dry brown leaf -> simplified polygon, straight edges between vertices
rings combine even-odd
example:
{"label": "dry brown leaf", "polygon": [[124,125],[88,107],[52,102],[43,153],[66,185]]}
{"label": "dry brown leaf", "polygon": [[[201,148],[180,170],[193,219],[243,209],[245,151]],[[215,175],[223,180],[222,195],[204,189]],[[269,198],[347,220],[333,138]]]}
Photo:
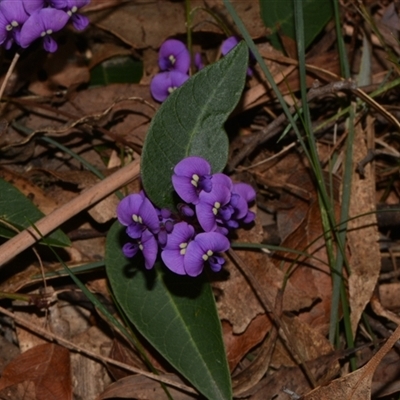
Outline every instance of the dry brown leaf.
{"label": "dry brown leaf", "polygon": [[[101,400],[117,398],[144,400],[151,400],[158,399],[162,400],[172,398],[168,396],[159,383],[144,376],[138,375],[132,375],[121,379],[107,387],[105,391],[96,398],[96,400]],[[182,400],[197,399],[198,395],[186,393],[178,389],[168,387],[168,390],[174,400]],[[180,383],[184,383],[180,378],[172,374],[165,374],[165,377]]]}
{"label": "dry brown leaf", "polygon": [[334,399],[349,400],[365,400],[371,398],[371,389],[372,379],[375,371],[385,355],[389,352],[392,347],[400,337],[400,326],[396,330],[384,345],[367,364],[358,370],[333,381],[329,384],[315,389],[303,397],[304,400],[330,400]]}
{"label": "dry brown leaf", "polygon": [[35,206],[46,215],[53,211],[58,205],[56,201],[51,197],[47,196],[43,190],[31,182],[23,176],[14,172],[11,170],[4,167],[0,167],[0,177],[14,186],[20,191],[29,199],[30,199]]}
{"label": "dry brown leaf", "polygon": [[[244,332],[250,323],[257,315],[266,314],[264,310],[250,285],[230,259],[227,259],[224,268],[229,274],[229,278],[225,280],[213,283],[213,286],[219,290],[221,294],[217,296],[217,305],[220,318],[229,322],[232,326],[232,330],[234,334],[240,334]],[[282,272],[274,266],[268,256],[259,251],[241,250],[237,250],[236,252],[259,282],[271,304],[275,304],[275,298],[278,291],[282,286],[284,276]],[[292,286],[289,282],[285,290],[283,302],[283,309],[286,311],[294,311],[311,305],[312,299]],[[237,242],[261,243],[263,236],[263,231],[260,222],[257,217],[255,226],[251,230],[237,229]]]}
{"label": "dry brown leaf", "polygon": [[[274,262],[278,267],[283,263],[282,269],[291,271],[289,282],[306,296],[319,300],[308,310],[303,312],[299,315],[302,320],[325,334],[328,330],[331,301],[332,283],[323,233],[323,229],[320,210],[313,181],[308,170],[299,168],[288,180],[286,186],[293,192],[292,201],[287,200],[288,208],[284,210],[280,210],[278,214],[283,214],[280,218],[280,224],[283,229],[282,235],[286,237],[281,244],[282,247],[308,253],[311,257],[300,256],[290,251],[281,251],[274,254]],[[339,183],[337,178],[333,177],[333,196],[335,200],[335,211],[338,212],[338,193]],[[283,208],[285,203],[281,203]]]}
{"label": "dry brown leaf", "polygon": [[[349,300],[351,311],[351,325],[353,333],[355,333],[362,313],[370,300],[376,285],[381,267],[381,260],[379,244],[378,245],[379,236],[375,211],[376,210],[375,183],[373,164],[369,164],[364,167],[365,177],[363,180],[356,172],[353,173],[349,215],[351,217],[358,217],[349,221],[348,226],[349,231],[347,236],[351,252],[351,260],[350,264],[351,272],[349,279]],[[366,142],[365,133],[359,123],[355,128],[355,135],[353,149],[353,165],[356,166],[359,162],[365,158],[370,147]],[[359,218],[358,216],[366,213],[370,213]]]}
{"label": "dry brown leaf", "polygon": [[30,396],[36,400],[72,400],[72,384],[71,380],[69,350],[55,344],[50,343],[46,343],[35,347],[18,356],[7,365],[0,380],[0,390],[16,385],[24,385],[28,384]]}
{"label": "dry brown leaf", "polygon": [[378,289],[379,291],[379,296],[381,303],[384,308],[397,313],[400,309],[400,295],[399,297],[400,289],[400,282],[393,282],[395,283],[380,284]]}
{"label": "dry brown leaf", "polygon": [[[290,317],[283,314],[282,319],[286,325],[291,338],[291,343],[293,343],[304,362],[310,361],[322,356],[333,353],[333,349],[331,344],[326,337],[319,332],[315,326],[315,328],[304,322],[303,323],[299,317]],[[276,345],[271,364],[275,367],[278,368],[282,366],[295,366],[296,364],[293,359],[293,355],[288,351],[287,346],[283,342],[281,338],[279,338]],[[336,372],[338,372],[338,365],[337,365]]]}

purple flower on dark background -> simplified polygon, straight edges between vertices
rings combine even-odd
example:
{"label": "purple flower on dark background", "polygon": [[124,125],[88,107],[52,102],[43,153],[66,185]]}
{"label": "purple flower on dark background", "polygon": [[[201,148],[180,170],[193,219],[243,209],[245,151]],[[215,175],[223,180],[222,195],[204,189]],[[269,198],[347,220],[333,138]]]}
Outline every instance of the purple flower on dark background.
{"label": "purple flower on dark background", "polygon": [[54,39],[51,37],[52,33],[59,31],[65,26],[69,18],[68,14],[63,11],[52,8],[44,8],[37,11],[33,12],[23,25],[21,29],[19,40],[19,44],[24,48],[28,47],[32,42],[39,38],[43,38],[43,46],[46,51],[51,52],[55,52],[58,47]]}
{"label": "purple flower on dark background", "polygon": [[125,256],[129,258],[133,257],[137,254],[139,250],[142,252],[145,262],[145,268],[150,269],[153,267],[157,257],[158,251],[158,245],[156,240],[153,234],[149,230],[145,229],[142,233],[141,238],[132,241],[127,243],[122,247],[122,251]]}
{"label": "purple flower on dark background", "polygon": [[[240,40],[235,36],[231,36],[224,40],[221,46],[221,54],[225,56],[228,53],[238,44]],[[251,68],[249,66],[247,70],[247,75],[250,76],[254,75],[253,74],[253,72]],[[252,53],[249,54],[253,57]]]}
{"label": "purple flower on dark background", "polygon": [[184,259],[184,265],[186,273],[190,276],[198,276],[202,271],[204,267],[206,261],[214,272],[218,272],[221,268],[224,262],[224,258],[214,253],[226,252],[230,246],[229,240],[223,235],[217,232],[206,232],[204,233],[200,233],[188,244]]}
{"label": "purple flower on dark background", "polygon": [[190,58],[190,54],[185,44],[178,40],[174,39],[167,39],[161,46],[159,50],[159,58],[158,60],[160,69],[163,71],[178,71],[186,74],[189,69],[191,60]]}
{"label": "purple flower on dark background", "polygon": [[158,242],[161,248],[165,247],[165,246],[167,242],[167,237],[169,233],[171,233],[174,228],[174,218],[169,210],[165,208],[164,208],[160,210],[156,209],[156,211],[158,215],[160,227],[160,230],[158,234]]}
{"label": "purple flower on dark background", "polygon": [[188,75],[179,71],[169,71],[167,72],[162,72],[155,75],[150,84],[150,89],[151,93],[155,100],[161,102],[165,101],[168,96],[175,90],[182,85],[189,79]]}
{"label": "purple flower on dark background", "polygon": [[194,235],[194,227],[185,222],[178,222],[174,227],[172,233],[168,235],[167,244],[164,249],[161,253],[161,257],[165,265],[172,271],[180,275],[185,275],[186,273],[184,263],[184,259],[189,242],[191,241]]}
{"label": "purple flower on dark background", "polygon": [[231,204],[235,211],[233,217],[236,219],[241,220],[245,223],[249,223],[253,221],[256,215],[251,211],[248,210],[249,203],[252,203],[256,197],[256,193],[254,189],[249,185],[245,183],[237,183],[233,184]]}
{"label": "purple flower on dark background", "polygon": [[139,239],[142,235],[145,229],[148,228],[154,234],[158,233],[160,229],[160,224],[156,209],[155,208],[147,197],[146,197],[142,191],[140,194],[132,194],[125,197],[117,206],[117,216],[119,221],[122,225],[127,226],[127,234],[134,239]]}
{"label": "purple flower on dark background", "polygon": [[86,28],[89,23],[89,19],[85,16],[77,13],[79,9],[88,4],[89,4],[90,0],[49,0],[51,6],[57,9],[65,11],[71,19],[73,26],[78,30],[82,30]]}
{"label": "purple flower on dark background", "polygon": [[199,195],[199,201],[196,205],[196,214],[199,222],[204,231],[209,232],[216,230],[218,220],[229,220],[233,212],[233,208],[228,205],[231,198],[231,191],[227,186],[213,183],[212,189],[209,193],[202,191]]}
{"label": "purple flower on dark background", "polygon": [[21,29],[23,25],[29,17],[28,13],[26,12],[22,2],[21,1],[7,0],[2,0],[0,3],[0,44],[4,44],[4,48],[8,49],[12,46],[13,42],[20,44],[20,37]]}
{"label": "purple flower on dark background", "polygon": [[203,158],[195,156],[191,156],[182,160],[175,166],[173,175],[172,176],[172,183],[175,190],[180,197],[187,203],[196,204],[199,202],[199,194],[201,191],[210,192],[212,187],[211,176],[211,165]]}
{"label": "purple flower on dark background", "polygon": [[239,39],[235,36],[231,36],[222,42],[221,49],[221,51],[222,55],[226,55],[228,53],[239,43]]}

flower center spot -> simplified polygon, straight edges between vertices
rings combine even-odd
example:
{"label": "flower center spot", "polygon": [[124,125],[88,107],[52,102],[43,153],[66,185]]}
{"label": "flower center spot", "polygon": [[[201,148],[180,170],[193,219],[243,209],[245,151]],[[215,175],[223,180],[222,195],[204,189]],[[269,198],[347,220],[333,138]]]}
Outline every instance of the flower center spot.
{"label": "flower center spot", "polygon": [[140,215],[133,214],[132,217],[133,221],[137,223],[143,224],[143,223],[142,219]]}
{"label": "flower center spot", "polygon": [[176,61],[176,57],[175,59],[174,55],[171,54],[168,58],[171,64],[174,65]]}
{"label": "flower center spot", "polygon": [[221,207],[221,204],[219,202],[215,202],[212,210],[214,215],[217,215],[218,212],[220,207]]}
{"label": "flower center spot", "polygon": [[171,86],[173,87],[169,87],[167,91],[168,91],[169,95],[170,94],[175,90],[178,88],[175,86]]}
{"label": "flower center spot", "polygon": [[199,177],[197,174],[193,174],[192,177],[191,184],[195,187],[197,188],[198,187]]}

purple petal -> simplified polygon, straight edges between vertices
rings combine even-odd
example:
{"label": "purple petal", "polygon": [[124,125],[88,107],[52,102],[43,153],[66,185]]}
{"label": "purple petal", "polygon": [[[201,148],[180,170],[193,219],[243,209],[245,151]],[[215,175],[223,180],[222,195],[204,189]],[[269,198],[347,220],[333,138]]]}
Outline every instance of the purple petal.
{"label": "purple petal", "polygon": [[231,36],[224,41],[223,42],[221,46],[221,51],[222,55],[225,55],[230,51],[239,43],[239,39],[235,36]]}
{"label": "purple petal", "polygon": [[139,210],[139,214],[142,219],[144,225],[149,228],[150,231],[154,233],[158,233],[160,229],[160,225],[157,213],[155,208],[148,198],[144,198],[141,205],[140,206]]}
{"label": "purple petal", "polygon": [[41,9],[45,7],[46,4],[44,0],[22,0],[23,4],[25,10],[29,15],[36,11]]}
{"label": "purple petal", "polygon": [[211,258],[210,256],[209,262],[210,268],[211,268],[213,272],[218,272],[221,270],[222,266],[225,262],[224,258],[220,256],[212,256]]}
{"label": "purple petal", "polygon": [[121,224],[127,226],[133,223],[132,215],[139,215],[139,209],[143,201],[143,197],[139,194],[131,194],[122,199],[118,205],[116,211],[118,220]]}
{"label": "purple petal", "polygon": [[173,186],[178,195],[187,203],[196,204],[199,202],[198,192],[196,187],[191,183],[191,179],[183,176],[172,175],[171,177]]}
{"label": "purple petal", "polygon": [[232,190],[233,192],[238,194],[245,199],[248,203],[254,201],[256,197],[256,193],[252,186],[248,184],[244,183],[235,183]]}
{"label": "purple petal", "polygon": [[147,230],[145,230],[140,241],[139,249],[141,248],[145,261],[145,268],[150,269],[153,267],[157,257],[158,249],[158,244],[153,234]]}
{"label": "purple petal", "polygon": [[209,232],[214,231],[217,227],[216,220],[216,216],[213,212],[213,206],[209,204],[203,202],[199,202],[196,206],[196,214],[201,227],[205,232]]}
{"label": "purple petal", "polygon": [[180,222],[175,224],[174,228],[171,234],[168,235],[166,249],[172,249],[176,250],[181,249],[181,244],[190,242],[190,241],[194,235],[194,230],[193,226],[185,222]]}
{"label": "purple petal", "polygon": [[255,213],[251,211],[249,211],[246,216],[243,220],[243,221],[245,224],[253,222],[255,218]]}
{"label": "purple petal", "polygon": [[196,156],[190,156],[181,160],[174,168],[174,174],[189,177],[191,178],[193,174],[197,174],[199,176],[209,175],[211,172],[211,167],[209,163],[204,158]]}
{"label": "purple petal", "polygon": [[230,241],[223,235],[217,232],[207,232],[196,235],[195,240],[203,250],[203,254],[210,250],[214,253],[219,252],[223,252],[227,251],[230,247]]}
{"label": "purple petal", "polygon": [[169,39],[162,44],[159,51],[159,66],[162,71],[171,70],[179,71],[185,74],[188,72],[190,65],[190,54],[185,44],[178,40],[173,39]]}
{"label": "purple petal", "polygon": [[202,272],[204,265],[204,261],[202,257],[204,253],[200,245],[195,240],[189,243],[186,253],[184,257],[184,267],[186,274],[193,277],[198,276]]}
{"label": "purple petal", "polygon": [[126,233],[129,234],[127,235],[133,239],[140,239],[142,235],[143,231],[143,226],[140,224],[135,223],[131,223],[126,229]]}
{"label": "purple petal", "polygon": [[161,253],[161,257],[165,265],[173,272],[180,275],[185,275],[186,273],[184,266],[184,256],[181,254],[179,250],[164,249]]}
{"label": "purple petal", "polygon": [[[50,8],[45,8],[35,12],[29,17],[21,28],[20,43],[21,47],[26,48],[35,40],[40,37],[47,36],[62,29],[68,21],[69,17],[65,12]],[[47,51],[54,51],[57,45],[53,40],[46,40],[44,44]]]}
{"label": "purple petal", "polygon": [[167,72],[162,72],[154,76],[150,84],[150,89],[151,93],[155,100],[162,102],[176,89],[181,86],[189,79],[188,75],[179,71],[169,71]]}
{"label": "purple petal", "polygon": [[139,247],[137,243],[127,243],[122,247],[122,251],[125,256],[126,257],[130,258],[135,256],[136,255],[138,250],[139,250]]}
{"label": "purple petal", "polygon": [[230,243],[228,239],[222,234],[215,232],[199,233],[193,241],[189,243],[184,259],[184,264],[187,274],[191,276],[196,276],[201,273],[205,262],[211,257],[213,257],[215,252],[223,252],[229,249]]}
{"label": "purple petal", "polygon": [[50,36],[49,35],[45,35],[43,39],[43,46],[45,50],[51,53],[54,53],[58,48],[57,42]]}
{"label": "purple petal", "polygon": [[10,33],[6,28],[9,23],[6,19],[2,13],[0,13],[0,44],[3,44],[8,39],[9,41],[10,37]]}
{"label": "purple petal", "polygon": [[27,20],[29,16],[25,10],[23,3],[21,1],[9,0],[2,0],[0,3],[0,11],[4,16],[8,23],[16,22],[20,26]]}
{"label": "purple petal", "polygon": [[71,18],[74,28],[81,32],[83,30],[88,26],[89,22],[89,18],[81,14],[73,14]]}
{"label": "purple petal", "polygon": [[212,181],[213,185],[216,184],[222,185],[226,186],[229,190],[232,190],[233,186],[232,180],[226,174],[220,173],[216,173],[212,175]]}

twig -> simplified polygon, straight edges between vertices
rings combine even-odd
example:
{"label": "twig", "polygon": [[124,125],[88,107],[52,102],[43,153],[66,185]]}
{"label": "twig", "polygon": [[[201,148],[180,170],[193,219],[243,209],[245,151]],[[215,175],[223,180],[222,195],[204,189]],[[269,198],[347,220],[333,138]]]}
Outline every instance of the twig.
{"label": "twig", "polygon": [[7,84],[14,70],[16,64],[20,56],[19,52],[15,53],[14,57],[9,67],[5,77],[0,88],[0,102],[1,100],[3,95]]}
{"label": "twig", "polygon": [[103,356],[79,346],[63,338],[35,325],[29,323],[2,307],[0,307],[0,313],[1,313],[13,319],[17,324],[42,337],[52,342],[54,341],[68,349],[85,355],[105,363],[111,364],[137,374],[142,375],[154,380],[158,381],[185,391],[191,393],[198,393],[194,389],[185,385],[176,382],[162,376],[145,371],[107,357]]}
{"label": "twig", "polygon": [[8,241],[0,247],[0,269],[14,257],[41,239],[37,232],[38,230],[42,236],[46,236],[65,222],[85,209],[90,207],[139,176],[140,168],[139,162],[133,162],[98,183],[74,199],[58,208],[51,213],[35,223],[36,230],[31,227],[23,231]]}

